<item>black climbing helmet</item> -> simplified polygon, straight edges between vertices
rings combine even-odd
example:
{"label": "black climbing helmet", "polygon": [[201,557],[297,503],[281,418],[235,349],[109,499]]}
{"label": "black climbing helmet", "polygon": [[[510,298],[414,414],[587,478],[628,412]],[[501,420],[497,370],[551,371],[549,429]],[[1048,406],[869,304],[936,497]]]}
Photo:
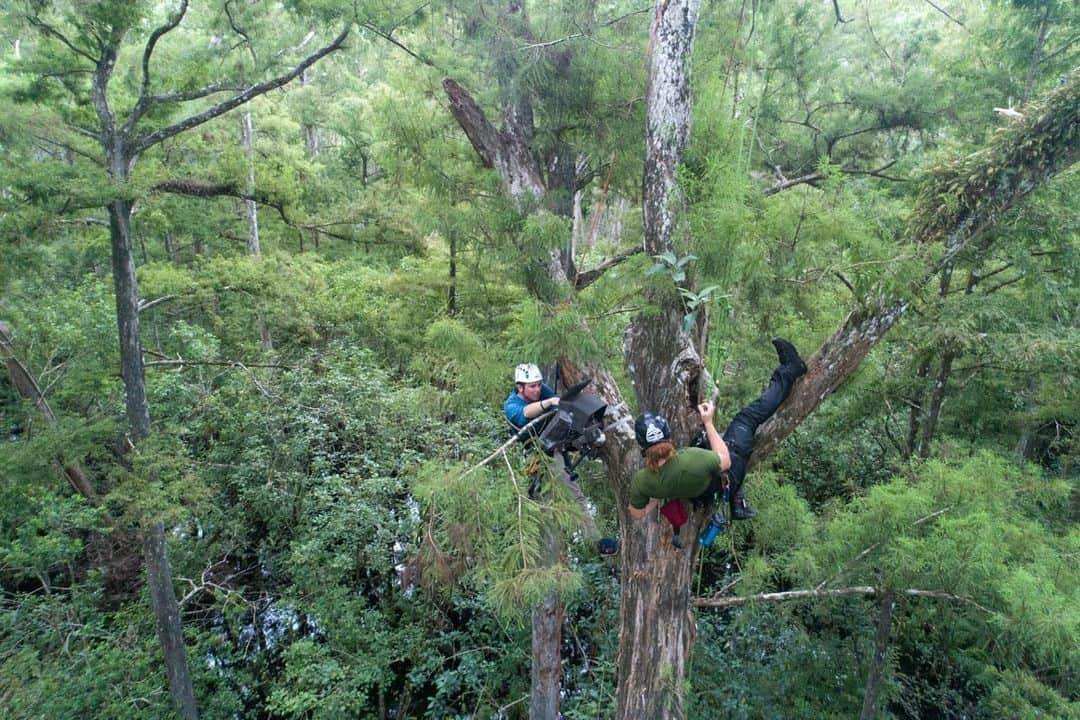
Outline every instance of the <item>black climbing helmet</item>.
{"label": "black climbing helmet", "polygon": [[644,450],[658,443],[670,440],[671,436],[670,426],[663,416],[650,412],[645,412],[638,416],[635,422],[635,434],[638,445]]}

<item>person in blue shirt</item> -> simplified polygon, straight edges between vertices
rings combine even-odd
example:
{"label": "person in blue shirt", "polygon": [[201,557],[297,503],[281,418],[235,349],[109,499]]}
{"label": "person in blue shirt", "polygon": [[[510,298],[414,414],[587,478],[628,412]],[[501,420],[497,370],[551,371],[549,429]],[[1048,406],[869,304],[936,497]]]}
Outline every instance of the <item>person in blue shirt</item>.
{"label": "person in blue shirt", "polygon": [[515,386],[505,401],[503,407],[505,418],[519,431],[532,420],[559,404],[559,398],[551,388],[544,383],[541,372],[537,365],[530,363],[523,363],[516,366],[514,374]]}
{"label": "person in blue shirt", "polygon": [[[558,406],[560,399],[552,389],[543,382],[542,373],[536,364],[523,363],[516,366],[514,373],[515,386],[503,404],[504,417],[518,432],[534,419]],[[600,555],[609,556],[618,553],[619,543],[613,538],[601,537],[592,515],[593,510],[577,481],[577,475],[573,473],[565,456],[559,453],[560,476],[583,511],[585,522],[584,532],[595,544]],[[539,474],[532,474],[530,485],[530,496],[539,492]],[[537,436],[542,428],[537,427],[529,434]]]}

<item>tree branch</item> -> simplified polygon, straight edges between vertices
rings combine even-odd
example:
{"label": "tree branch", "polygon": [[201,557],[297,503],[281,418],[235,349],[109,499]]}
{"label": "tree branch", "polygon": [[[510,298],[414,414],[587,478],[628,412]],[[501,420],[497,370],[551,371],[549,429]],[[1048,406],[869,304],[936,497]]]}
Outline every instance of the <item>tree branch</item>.
{"label": "tree branch", "polygon": [[[873,596],[881,594],[883,590],[873,586],[854,586],[842,588],[819,590],[800,590],[757,594],[749,596],[717,597],[699,597],[691,599],[692,604],[697,607],[723,608],[734,607],[756,602],[780,602],[830,597],[859,596]],[[908,589],[900,592],[908,596],[967,602],[987,612],[991,612],[969,598],[944,591]]]}
{"label": "tree branch", "polygon": [[65,36],[50,25],[44,22],[36,15],[26,15],[27,19],[31,26],[38,28],[44,35],[52,37],[58,40],[77,55],[91,62],[96,66],[99,60],[87,52],[77,47]]}
{"label": "tree branch", "polygon": [[284,85],[299,76],[302,72],[325,56],[341,48],[352,27],[347,24],[333,41],[306,58],[289,71],[268,81],[252,86],[240,94],[205,111],[162,129],[140,137],[134,144],[134,151],[138,153],[173,136],[198,126],[248,102],[252,99]]}
{"label": "tree branch", "polygon": [[925,0],[928,4],[951,21],[962,27],[966,28],[965,24],[953,17],[946,11],[931,0]]}
{"label": "tree branch", "polygon": [[838,0],[832,0],[834,10],[836,19],[836,25],[847,23],[853,20],[850,18],[846,19],[842,16],[841,11]]}
{"label": "tree branch", "polygon": [[238,361],[191,361],[180,359],[174,360],[166,360],[144,361],[144,366],[177,366],[181,367],[194,366],[210,366],[233,367],[241,369],[252,367],[283,369],[295,370],[298,366],[276,364],[246,363]]}
{"label": "tree branch", "polygon": [[397,40],[389,33],[383,31],[372,24],[368,23],[364,23],[362,27],[390,43],[415,59],[428,66],[438,70],[443,70],[434,61],[412,50]]}
{"label": "tree branch", "polygon": [[144,49],[142,60],[142,76],[138,99],[125,124],[125,133],[130,133],[138,121],[152,105],[153,99],[149,96],[150,78],[150,60],[157,43],[164,35],[177,27],[185,15],[188,7],[188,0],[181,0],[180,6],[177,12],[171,16],[165,24],[155,29],[150,36]]}
{"label": "tree branch", "polygon": [[578,273],[574,280],[574,286],[576,290],[581,290],[587,287],[597,280],[603,273],[630,258],[644,251],[643,247],[639,246],[604,261],[595,267],[584,272]]}

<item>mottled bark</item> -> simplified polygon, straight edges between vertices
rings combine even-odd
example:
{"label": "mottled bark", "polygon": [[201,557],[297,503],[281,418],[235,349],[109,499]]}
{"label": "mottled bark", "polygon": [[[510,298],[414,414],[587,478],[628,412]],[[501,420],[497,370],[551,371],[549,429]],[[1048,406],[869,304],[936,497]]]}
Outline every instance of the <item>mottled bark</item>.
{"label": "mottled bark", "polygon": [[[692,568],[699,546],[691,541],[683,551],[672,547],[670,525],[656,514],[642,520],[630,520],[625,513],[627,495],[619,497],[623,532],[616,718],[621,720],[683,718],[685,714],[686,672],[694,637],[694,621],[690,605]],[[677,182],[677,171],[690,135],[691,94],[690,62],[699,7],[697,0],[660,0],[655,4],[654,33],[649,60],[646,120],[646,146],[643,183],[644,249],[653,255],[677,249],[687,233],[685,197]],[[695,421],[702,367],[697,349],[699,326],[689,335],[682,331],[684,311],[680,298],[668,287],[649,291],[646,297],[660,308],[656,314],[634,319],[624,336],[624,355],[640,408],[660,412],[671,421],[675,443],[686,444]],[[617,482],[627,488],[630,477],[640,461],[636,448],[629,448],[622,462],[608,470],[621,473]],[[704,521],[704,511],[693,514],[683,532],[693,539]]]}

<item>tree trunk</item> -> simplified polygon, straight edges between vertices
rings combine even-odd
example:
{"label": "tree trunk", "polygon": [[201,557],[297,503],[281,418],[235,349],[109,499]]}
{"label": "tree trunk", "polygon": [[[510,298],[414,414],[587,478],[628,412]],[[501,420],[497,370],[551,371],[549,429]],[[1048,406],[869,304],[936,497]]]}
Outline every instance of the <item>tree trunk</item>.
{"label": "tree trunk", "polygon": [[[318,156],[320,152],[320,136],[318,127],[305,122],[302,126],[302,134],[304,143],[309,157],[313,158]],[[308,70],[304,70],[300,75],[301,87],[308,87],[311,83],[311,75]],[[366,180],[366,174],[362,181]]]}
{"label": "tree trunk", "polygon": [[247,160],[248,168],[246,191],[249,198],[244,200],[248,229],[248,253],[256,258],[261,258],[261,250],[258,224],[257,203],[249,197],[254,194],[256,186],[255,181],[255,171],[253,145],[253,125],[250,111],[244,111],[241,116],[242,142]]}
{"label": "tree trunk", "polygon": [[[692,569],[699,545],[691,541],[683,551],[672,547],[670,526],[656,515],[639,522],[625,517],[626,493],[619,498],[623,524],[621,601],[616,718],[621,720],[685,718],[686,671],[694,636],[694,622],[690,605]],[[699,7],[698,0],[658,0],[655,5],[654,36],[649,61],[643,199],[644,247],[650,255],[674,250],[685,229],[685,196],[678,184],[677,171],[690,135],[691,92],[690,61]],[[694,408],[701,393],[702,368],[695,337],[682,332],[684,307],[670,287],[647,291],[648,300],[661,306],[656,315],[635,318],[624,337],[624,354],[641,410],[659,411],[671,422],[675,444],[684,445],[697,422]],[[628,489],[630,476],[640,462],[640,454],[631,446],[619,465],[608,470],[620,473],[619,483]],[[695,538],[706,513],[697,512],[683,530]]]}
{"label": "tree trunk", "polygon": [[188,671],[187,657],[181,627],[180,613],[173,586],[164,528],[161,523],[155,523],[145,531],[144,544],[148,583],[159,640],[163,649],[172,700],[184,720],[197,720],[198,716],[191,680]]}
{"label": "tree trunk", "polygon": [[[246,193],[250,198],[244,200],[248,230],[248,252],[257,260],[261,259],[261,248],[258,221],[257,203],[250,197],[254,195],[256,187],[253,139],[253,128],[251,112],[247,110],[241,114],[242,143],[245,150],[248,166]],[[272,340],[264,313],[260,309],[257,313],[257,322],[260,338],[260,344],[263,351],[268,352],[273,350]]]}
{"label": "tree trunk", "polygon": [[909,399],[909,423],[904,448],[905,456],[908,460],[915,455],[917,451],[925,404],[925,391],[924,382],[929,375],[930,369],[930,356],[920,359],[916,374],[916,391]]}
{"label": "tree trunk", "polygon": [[[562,628],[564,611],[562,599],[556,591],[548,593],[532,612],[532,660],[531,671],[530,720],[559,720]],[[550,567],[559,562],[561,554],[561,543],[555,531],[547,526],[542,532],[542,541],[544,545],[544,567]]]}
{"label": "tree trunk", "polygon": [[457,265],[457,246],[456,233],[452,230],[448,231],[449,254],[449,264],[447,298],[447,314],[452,317],[457,314],[456,299]]}
{"label": "tree trunk", "polygon": [[139,301],[135,262],[132,250],[130,225],[131,203],[126,200],[116,200],[108,205],[112,253],[113,274],[120,348],[121,374],[124,386],[126,411],[129,427],[129,441],[133,445],[150,435],[150,421],[144,374],[144,368],[140,334]]}
{"label": "tree trunk", "polygon": [[931,395],[931,400],[924,419],[918,452],[920,458],[925,459],[929,457],[931,444],[936,431],[945,396],[946,385],[951,374],[952,363],[958,353],[950,347],[943,350],[938,372]]}
{"label": "tree trunk", "polygon": [[1025,105],[1031,96],[1038,67],[1042,60],[1042,54],[1049,28],[1051,12],[1054,6],[1054,2],[1047,2],[1043,16],[1040,21],[1038,34],[1035,44],[1025,83],[1023,94],[1020,103],[1021,107]]}
{"label": "tree trunk", "polygon": [[875,716],[877,701],[879,696],[887,658],[888,644],[895,605],[895,599],[891,593],[884,593],[882,596],[874,643],[874,652],[867,678],[866,688],[864,694],[864,701],[860,715],[860,720],[872,720]]}

